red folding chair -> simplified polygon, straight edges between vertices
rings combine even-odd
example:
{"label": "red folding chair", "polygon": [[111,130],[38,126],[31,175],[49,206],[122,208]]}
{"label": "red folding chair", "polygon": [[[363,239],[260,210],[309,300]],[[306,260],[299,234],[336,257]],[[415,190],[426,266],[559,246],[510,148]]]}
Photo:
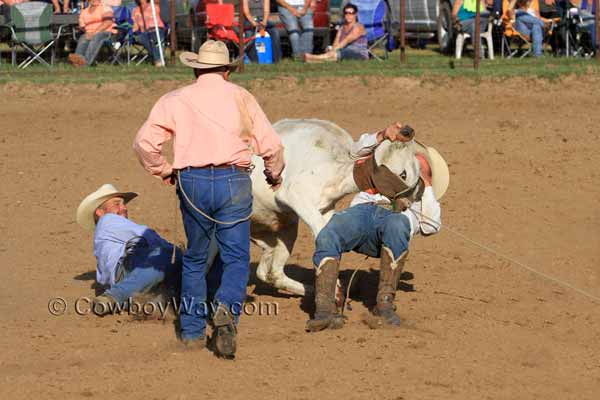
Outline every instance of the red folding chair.
{"label": "red folding chair", "polygon": [[[235,21],[234,20],[235,9],[233,4],[222,4],[206,3],[206,19],[207,35],[208,39],[223,41],[227,44],[233,44],[238,52],[240,44],[239,40],[239,36],[234,27],[239,28],[239,22]],[[247,38],[244,38],[244,47],[245,49],[252,44],[254,37]]]}

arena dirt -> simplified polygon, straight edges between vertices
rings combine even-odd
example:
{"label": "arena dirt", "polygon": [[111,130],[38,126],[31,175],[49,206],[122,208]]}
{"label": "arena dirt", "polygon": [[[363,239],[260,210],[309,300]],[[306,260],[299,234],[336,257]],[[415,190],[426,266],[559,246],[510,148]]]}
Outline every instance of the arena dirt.
{"label": "arena dirt", "polygon": [[[145,174],[131,150],[132,139],[159,96],[183,83],[40,86],[8,84],[0,88],[0,166],[2,170],[0,241],[1,278],[0,393],[1,399],[70,398],[197,399],[201,398],[246,399],[598,399],[600,395],[600,304],[480,249],[451,233],[450,228],[532,267],[600,296],[600,185],[599,170],[600,81],[592,77],[568,77],[554,82],[525,79],[490,81],[387,79],[341,79],[257,81],[250,86],[271,120],[306,117],[332,120],[348,130],[354,137],[397,120],[412,124],[420,140],[439,149],[450,163],[451,185],[441,205],[447,229],[435,237],[415,239],[397,299],[398,311],[406,321],[404,329],[370,329],[366,323],[369,290],[379,261],[348,254],[341,263],[346,277],[354,267],[362,270],[345,329],[312,334],[303,332],[311,302],[273,290],[252,277],[248,289],[248,301],[278,303],[278,316],[255,315],[243,317],[239,330],[239,349],[236,362],[220,360],[207,351],[187,353],[178,348],[173,321],[139,320],[126,315],[101,318],[76,315],[73,302],[81,296],[92,296],[95,264],[90,233],[79,228],[74,221],[76,207],[84,196],[106,181],[141,194],[130,206],[130,218],[155,228],[169,240],[184,241],[172,189]],[[298,280],[311,281],[312,236],[304,225],[286,271]],[[47,302],[58,295],[69,302],[64,316],[50,316]],[[253,270],[259,257],[258,248],[252,248]]]}

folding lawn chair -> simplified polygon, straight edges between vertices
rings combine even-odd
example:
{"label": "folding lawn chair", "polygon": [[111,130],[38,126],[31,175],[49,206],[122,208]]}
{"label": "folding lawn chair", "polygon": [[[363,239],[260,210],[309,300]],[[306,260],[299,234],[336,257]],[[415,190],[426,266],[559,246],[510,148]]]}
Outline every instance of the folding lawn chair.
{"label": "folding lawn chair", "polygon": [[[239,36],[234,27],[238,26],[239,29],[239,24],[234,23],[234,16],[235,12],[233,4],[220,4],[206,3],[206,19],[207,37],[208,39],[217,40],[225,42],[228,46],[233,48],[239,54],[240,45]],[[254,34],[252,37],[244,38],[243,43],[244,49],[246,49],[254,42]],[[229,53],[233,55],[233,51]]]}
{"label": "folding lawn chair", "polygon": [[501,45],[501,53],[502,57],[511,58],[521,53],[519,58],[523,58],[530,54],[533,50],[531,40],[528,36],[523,35],[517,31],[514,25],[515,21],[509,10],[509,0],[503,0],[503,13],[502,18],[504,29]]}
{"label": "folding lawn chair", "polygon": [[[133,31],[132,33],[133,24],[131,8],[124,6],[113,7],[114,16],[117,32],[107,44],[114,50],[110,60],[111,65],[127,63],[127,66],[130,62],[131,56],[131,46]],[[123,60],[123,55],[126,58]]]}
{"label": "folding lawn chair", "polygon": [[557,4],[561,18],[557,28],[557,33],[554,43],[554,48],[557,54],[569,57],[591,57],[594,52],[595,43],[593,43],[593,33],[589,31],[594,28],[594,18],[592,13],[586,9],[589,5],[585,0],[581,2],[580,7],[571,7],[570,3],[565,1],[558,2]]}
{"label": "folding lawn chair", "polygon": [[381,60],[381,58],[375,54],[374,50],[378,47],[383,47],[385,53],[384,58],[388,57],[388,42],[390,38],[390,22],[389,17],[390,13],[389,5],[386,0],[356,0],[351,2],[358,7],[358,22],[364,26],[367,33],[368,46],[368,50],[371,57]]}
{"label": "folding lawn chair", "polygon": [[[40,2],[27,2],[13,5],[10,9],[11,21],[10,29],[11,35],[12,64],[15,66],[17,57],[17,48],[21,46],[28,54],[27,58],[18,65],[19,68],[25,68],[35,61],[48,66],[54,64],[55,52],[54,42],[61,37],[62,30],[62,26],[60,26],[56,35],[53,34],[50,25],[53,8],[51,4]],[[51,52],[50,63],[43,59],[42,56],[49,48]]]}
{"label": "folding lawn chair", "polygon": [[[488,58],[493,61],[494,57],[493,32],[494,21],[491,15],[489,15],[487,27],[485,31],[480,33],[481,38],[485,39],[487,44],[488,54]],[[455,58],[459,60],[462,56],[462,53],[465,41],[470,38],[470,34],[463,32],[459,32],[456,37],[455,54]]]}

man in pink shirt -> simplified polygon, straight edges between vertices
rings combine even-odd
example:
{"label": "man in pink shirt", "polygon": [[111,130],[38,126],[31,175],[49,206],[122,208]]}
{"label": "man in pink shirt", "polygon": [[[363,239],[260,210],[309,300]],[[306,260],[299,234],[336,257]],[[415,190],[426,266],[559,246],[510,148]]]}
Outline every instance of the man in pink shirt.
{"label": "man in pink shirt", "polygon": [[[135,139],[133,147],[145,169],[155,176],[170,184],[177,180],[177,191],[188,244],[183,259],[180,321],[182,342],[188,347],[199,348],[205,345],[206,320],[212,310],[213,336],[217,355],[233,359],[236,348],[236,323],[245,299],[249,270],[250,215],[252,211],[251,155],[255,154],[264,159],[266,180],[275,191],[281,183],[284,164],[282,143],[253,96],[241,87],[227,81],[234,67],[229,60],[229,54],[224,43],[210,40],[202,45],[198,53],[183,52],[180,57],[182,63],[193,68],[198,81],[193,84],[166,94],[157,102]],[[213,233],[218,244],[223,270],[220,286],[216,291],[215,304],[206,304],[206,278],[208,247]],[[163,143],[174,138],[174,163],[168,163],[162,154]]]}

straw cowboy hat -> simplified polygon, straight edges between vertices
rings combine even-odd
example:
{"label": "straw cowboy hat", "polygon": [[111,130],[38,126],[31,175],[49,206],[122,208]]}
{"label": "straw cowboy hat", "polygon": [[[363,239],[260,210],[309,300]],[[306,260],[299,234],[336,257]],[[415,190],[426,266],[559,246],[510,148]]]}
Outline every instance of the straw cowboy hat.
{"label": "straw cowboy hat", "polygon": [[88,195],[80,204],[77,210],[76,216],[76,220],[79,225],[85,229],[91,230],[95,230],[95,221],[94,217],[96,209],[107,200],[114,197],[122,197],[126,204],[137,196],[139,194],[132,192],[120,192],[112,184],[104,184],[94,192]]}
{"label": "straw cowboy hat", "polygon": [[424,155],[431,168],[432,174],[432,187],[437,200],[441,199],[445,193],[449,185],[449,169],[445,160],[435,148],[427,146],[415,140],[415,151]]}
{"label": "straw cowboy hat", "polygon": [[207,69],[225,66],[231,69],[236,69],[235,60],[230,62],[229,56],[229,52],[226,45],[220,41],[208,40],[202,44],[197,54],[192,52],[183,52],[180,56],[180,61],[186,66],[197,69]]}

